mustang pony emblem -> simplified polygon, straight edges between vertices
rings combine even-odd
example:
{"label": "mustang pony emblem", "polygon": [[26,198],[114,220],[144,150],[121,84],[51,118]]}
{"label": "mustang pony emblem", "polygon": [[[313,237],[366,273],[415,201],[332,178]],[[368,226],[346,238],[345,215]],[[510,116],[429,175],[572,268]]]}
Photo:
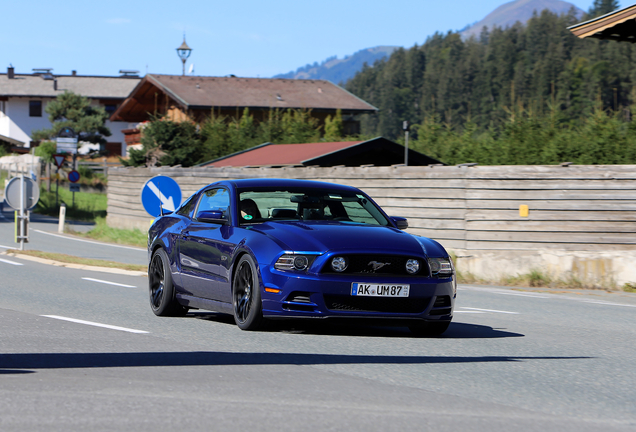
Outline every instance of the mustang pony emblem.
{"label": "mustang pony emblem", "polygon": [[385,266],[392,264],[390,263],[383,263],[375,261],[372,261],[367,264],[371,266],[372,266],[372,270],[375,271],[379,270],[380,269]]}

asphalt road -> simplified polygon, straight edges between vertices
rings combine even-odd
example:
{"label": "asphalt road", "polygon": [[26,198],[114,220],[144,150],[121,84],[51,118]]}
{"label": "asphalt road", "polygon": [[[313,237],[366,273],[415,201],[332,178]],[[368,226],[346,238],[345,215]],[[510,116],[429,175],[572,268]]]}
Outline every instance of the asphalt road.
{"label": "asphalt road", "polygon": [[[320,322],[277,322],[263,332],[242,332],[225,316],[195,310],[184,318],[156,318],[149,309],[146,277],[104,273],[52,266],[0,254],[0,431],[136,430],[158,431],[191,428],[210,430],[312,430],[551,431],[636,431],[636,382],[635,357],[636,294],[515,289],[460,285],[454,321],[442,338],[414,338],[406,328]],[[29,248],[123,261],[146,263],[145,251],[112,247],[54,235],[58,226],[46,221],[33,222]],[[0,225],[0,252],[13,245],[13,227],[6,211]]]}
{"label": "asphalt road", "polygon": [[[71,235],[58,233],[58,219],[32,213],[30,225],[30,240],[25,245],[25,249],[67,254],[87,258],[107,260],[125,263],[147,265],[147,254],[145,249],[133,247],[96,242]],[[20,247],[14,241],[15,226],[14,219],[14,210],[7,206],[4,202],[0,200],[0,251]],[[93,225],[85,223],[72,222],[68,224],[74,231],[80,232],[89,230]]]}

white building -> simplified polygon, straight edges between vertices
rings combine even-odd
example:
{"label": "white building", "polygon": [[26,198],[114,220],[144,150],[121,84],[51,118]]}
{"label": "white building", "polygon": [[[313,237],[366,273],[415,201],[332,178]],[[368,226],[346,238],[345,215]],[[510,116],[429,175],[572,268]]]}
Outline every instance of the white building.
{"label": "white building", "polygon": [[[72,75],[55,75],[49,70],[37,70],[32,74],[16,74],[13,67],[9,67],[6,73],[0,73],[0,139],[17,146],[30,147],[32,131],[50,128],[51,124],[45,111],[46,105],[56,98],[56,96],[68,90],[91,99],[93,105],[104,107],[109,114],[113,113],[140,81],[139,76],[126,73],[120,76],[80,76],[73,71]],[[130,127],[128,122],[107,120],[106,125],[113,135],[106,137],[108,141],[106,149],[110,154],[126,155],[126,147],[122,130]]]}

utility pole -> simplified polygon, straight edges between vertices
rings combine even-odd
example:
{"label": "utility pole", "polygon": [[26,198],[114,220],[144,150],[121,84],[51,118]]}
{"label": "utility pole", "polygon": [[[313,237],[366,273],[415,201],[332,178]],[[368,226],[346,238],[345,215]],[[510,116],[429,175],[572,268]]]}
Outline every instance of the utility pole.
{"label": "utility pole", "polygon": [[408,147],[409,129],[409,125],[408,121],[403,121],[403,129],[405,133],[405,146],[404,165],[408,167]]}

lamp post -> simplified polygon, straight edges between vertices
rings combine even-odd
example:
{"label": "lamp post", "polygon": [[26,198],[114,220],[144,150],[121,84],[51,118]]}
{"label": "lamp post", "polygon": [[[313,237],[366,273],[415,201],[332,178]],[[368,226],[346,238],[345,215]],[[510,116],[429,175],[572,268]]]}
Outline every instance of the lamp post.
{"label": "lamp post", "polygon": [[185,76],[185,64],[187,59],[190,55],[192,50],[186,43],[184,35],[184,39],[182,44],[176,49],[179,57],[181,59],[183,66],[182,75]]}

